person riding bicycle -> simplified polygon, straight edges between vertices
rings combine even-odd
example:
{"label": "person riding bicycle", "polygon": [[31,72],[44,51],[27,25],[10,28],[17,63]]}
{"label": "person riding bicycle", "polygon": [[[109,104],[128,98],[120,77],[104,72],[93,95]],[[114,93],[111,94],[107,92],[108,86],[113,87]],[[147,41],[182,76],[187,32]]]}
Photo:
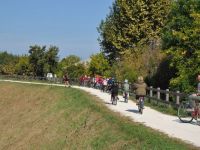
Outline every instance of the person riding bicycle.
{"label": "person riding bicycle", "polygon": [[111,86],[111,102],[116,96],[117,98],[118,100],[118,93],[119,87],[117,82],[115,81],[114,80]]}
{"label": "person riding bicycle", "polygon": [[112,78],[110,77],[107,82],[107,88],[108,92],[112,93],[111,92],[111,88],[115,80],[113,76]]}
{"label": "person riding bicycle", "polygon": [[129,87],[128,80],[126,78],[123,85],[123,95],[124,99],[126,94],[127,98],[126,96],[127,100],[129,96]]}
{"label": "person riding bicycle", "polygon": [[199,106],[200,96],[200,74],[198,74],[197,78],[198,82],[197,87],[197,93],[195,93],[189,96],[189,99],[192,101],[194,108],[195,109],[199,111],[200,110]]}
{"label": "person riding bicycle", "polygon": [[133,85],[135,90],[136,98],[137,103],[136,104],[140,103],[139,102],[139,98],[141,97],[144,97],[146,95],[146,91],[147,85],[144,81],[144,80],[142,76],[139,76],[137,82],[133,84],[135,85]]}

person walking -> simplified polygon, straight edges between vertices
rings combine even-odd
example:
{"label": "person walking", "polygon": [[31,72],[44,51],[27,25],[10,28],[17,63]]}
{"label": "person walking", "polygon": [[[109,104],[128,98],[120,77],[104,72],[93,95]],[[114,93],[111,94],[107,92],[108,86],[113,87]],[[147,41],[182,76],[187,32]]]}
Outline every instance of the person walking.
{"label": "person walking", "polygon": [[65,87],[70,87],[69,80],[69,79],[66,73],[63,77],[63,82],[64,80]]}

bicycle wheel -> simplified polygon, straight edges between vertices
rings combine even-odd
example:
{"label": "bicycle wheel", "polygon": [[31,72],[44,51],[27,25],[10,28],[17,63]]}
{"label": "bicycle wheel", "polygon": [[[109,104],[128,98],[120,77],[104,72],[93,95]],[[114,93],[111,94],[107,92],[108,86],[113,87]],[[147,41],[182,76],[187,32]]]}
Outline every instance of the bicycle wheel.
{"label": "bicycle wheel", "polygon": [[114,102],[115,102],[114,105],[117,105],[117,97],[115,95]]}
{"label": "bicycle wheel", "polygon": [[178,110],[178,116],[181,121],[185,123],[189,123],[192,122],[193,118],[192,116],[193,108],[189,102],[182,102],[179,107]]}
{"label": "bicycle wheel", "polygon": [[114,105],[114,99],[115,98],[111,97],[112,105]]}
{"label": "bicycle wheel", "polygon": [[128,95],[129,94],[125,93],[124,99],[127,104],[128,102]]}
{"label": "bicycle wheel", "polygon": [[138,104],[139,111],[142,115],[143,113],[144,103],[144,99],[141,97],[139,101],[139,106]]}

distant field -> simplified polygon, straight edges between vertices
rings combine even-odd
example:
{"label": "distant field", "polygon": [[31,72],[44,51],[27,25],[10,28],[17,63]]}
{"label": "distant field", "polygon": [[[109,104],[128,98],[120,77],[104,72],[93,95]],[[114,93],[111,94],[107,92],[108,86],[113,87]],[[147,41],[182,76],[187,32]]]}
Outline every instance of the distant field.
{"label": "distant field", "polygon": [[97,98],[79,90],[70,88],[36,85],[32,85],[0,82],[0,149],[4,150],[5,149],[46,149],[50,150],[65,149],[92,149],[90,150],[97,149],[113,150],[122,149],[147,149],[164,150],[168,149],[173,150],[198,149],[190,145],[186,144],[178,140],[169,137],[161,133],[157,132],[138,123],[134,123],[127,118],[121,117],[116,113],[114,113],[107,109]]}

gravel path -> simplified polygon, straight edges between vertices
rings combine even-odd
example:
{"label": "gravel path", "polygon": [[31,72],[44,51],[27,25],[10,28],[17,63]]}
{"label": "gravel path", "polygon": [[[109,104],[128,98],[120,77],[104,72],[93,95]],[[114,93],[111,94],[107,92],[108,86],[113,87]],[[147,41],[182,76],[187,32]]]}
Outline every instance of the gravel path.
{"label": "gravel path", "polygon": [[[119,96],[119,100],[116,106],[111,104],[110,97],[109,93],[104,93],[98,90],[91,88],[75,86],[72,87],[75,88],[81,89],[87,92],[100,98],[105,104],[108,108],[114,111],[118,112],[122,115],[130,117],[133,121],[142,123],[147,126],[160,131],[161,132],[168,134],[169,136],[181,139],[186,142],[194,145],[198,147],[200,147],[200,126],[196,125],[196,123],[195,122],[191,123],[181,123],[178,118],[178,117],[174,116],[166,115],[152,109],[146,106],[142,115],[138,113],[138,110],[136,104],[132,101],[127,102],[129,103],[124,103],[123,100],[122,96]],[[0,80],[1,81],[18,82],[32,84],[53,85],[58,86],[62,86],[64,85],[55,84],[37,83],[20,81],[4,80]]]}
{"label": "gravel path", "polygon": [[106,93],[102,93],[101,91],[95,89],[83,87],[75,87],[81,89],[90,93],[100,98],[105,104],[108,108],[114,111],[119,112],[123,115],[126,116],[130,117],[133,121],[142,123],[146,125],[147,126],[160,131],[169,135],[169,136],[181,139],[186,142],[194,145],[198,147],[200,147],[200,126],[196,125],[196,122],[188,123],[183,123],[179,121],[178,117],[174,116],[166,115],[161,113],[146,106],[142,115],[138,113],[138,108],[136,104],[132,101],[128,101],[128,103],[124,103],[123,97],[119,95],[119,100],[116,106],[111,104],[110,97],[110,95]]}

